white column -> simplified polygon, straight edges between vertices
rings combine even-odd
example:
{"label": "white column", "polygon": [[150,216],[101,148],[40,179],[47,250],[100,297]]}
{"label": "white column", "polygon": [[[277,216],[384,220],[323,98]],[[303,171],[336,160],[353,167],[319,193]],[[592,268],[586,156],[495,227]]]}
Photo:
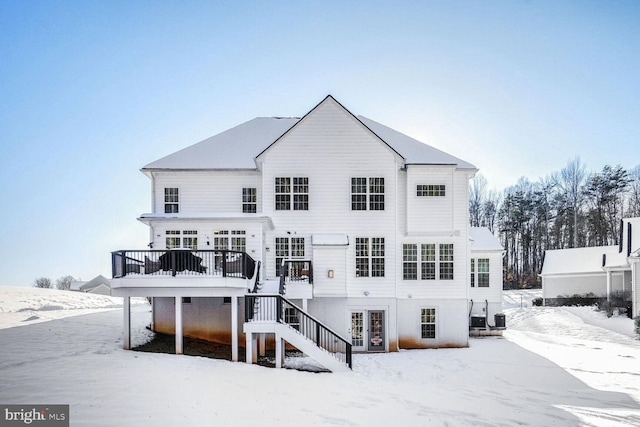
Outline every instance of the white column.
{"label": "white column", "polygon": [[253,333],[245,332],[245,361],[248,365],[253,363],[253,350],[252,346],[253,342]]}
{"label": "white column", "polygon": [[176,354],[183,354],[183,327],[182,304],[182,298],[177,296],[175,299],[175,334]]}
{"label": "white column", "polygon": [[266,354],[266,334],[264,333],[260,333],[259,336],[259,352],[260,356],[265,356]]}
{"label": "white column", "polygon": [[131,329],[130,306],[130,297],[128,296],[123,297],[124,325],[124,349],[131,349],[131,332],[130,334]]}
{"label": "white column", "polygon": [[607,286],[606,290],[607,296],[607,301],[610,301],[612,280],[612,272],[609,270],[607,270]]}
{"label": "white column", "polygon": [[232,361],[237,363],[238,359],[239,346],[238,343],[238,296],[231,296],[231,328],[232,354]]}
{"label": "white column", "polygon": [[302,308],[305,313],[308,312],[308,306],[307,308],[308,300],[306,298],[302,300]]}
{"label": "white column", "polygon": [[256,334],[252,334],[252,346],[251,359],[253,363],[257,363],[258,359],[258,353],[257,348],[258,342]]}
{"label": "white column", "polygon": [[638,305],[638,290],[639,280],[637,270],[640,264],[637,262],[631,262],[632,272],[632,280],[631,284],[632,296],[632,317],[634,318],[640,314],[640,311]]}
{"label": "white column", "polygon": [[275,336],[275,358],[276,368],[282,368],[283,366],[283,352],[282,339],[278,333],[276,333]]}

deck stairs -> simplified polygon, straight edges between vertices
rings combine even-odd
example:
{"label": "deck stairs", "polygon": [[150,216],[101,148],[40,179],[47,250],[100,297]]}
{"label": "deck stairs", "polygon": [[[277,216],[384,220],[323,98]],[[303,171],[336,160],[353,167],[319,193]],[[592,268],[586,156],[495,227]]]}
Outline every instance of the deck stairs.
{"label": "deck stairs", "polygon": [[246,294],[245,299],[245,316],[244,331],[247,338],[247,361],[253,358],[249,353],[254,351],[255,339],[258,334],[274,334],[276,338],[276,365],[279,366],[279,360],[283,355],[282,350],[284,346],[279,347],[278,343],[287,342],[332,372],[339,372],[350,371],[352,363],[350,343],[279,293],[280,287],[280,280],[266,281],[254,289],[254,293]]}

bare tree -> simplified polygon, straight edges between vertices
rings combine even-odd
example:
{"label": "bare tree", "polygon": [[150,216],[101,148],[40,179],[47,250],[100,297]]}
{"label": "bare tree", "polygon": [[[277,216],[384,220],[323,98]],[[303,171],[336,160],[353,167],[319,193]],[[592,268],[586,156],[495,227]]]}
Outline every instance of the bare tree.
{"label": "bare tree", "polygon": [[578,247],[578,218],[583,199],[583,193],[582,189],[586,179],[586,167],[581,161],[579,157],[576,157],[567,163],[567,166],[561,170],[556,183],[563,194],[564,199],[571,210],[573,215],[573,226],[571,230],[573,243],[572,247]]}
{"label": "bare tree", "polygon": [[487,180],[478,172],[474,177],[471,185],[469,189],[469,206],[470,226],[478,227],[482,225],[482,210],[486,199],[487,185]]}
{"label": "bare tree", "polygon": [[33,286],[39,288],[53,288],[52,283],[50,279],[45,277],[42,277],[35,279]]}
{"label": "bare tree", "polygon": [[629,187],[627,215],[630,217],[636,217],[640,216],[640,165],[636,166],[636,167],[629,171],[629,178],[631,179]]}
{"label": "bare tree", "polygon": [[56,280],[55,287],[60,290],[70,290],[70,286],[71,282],[75,279],[71,276],[67,275],[59,278]]}

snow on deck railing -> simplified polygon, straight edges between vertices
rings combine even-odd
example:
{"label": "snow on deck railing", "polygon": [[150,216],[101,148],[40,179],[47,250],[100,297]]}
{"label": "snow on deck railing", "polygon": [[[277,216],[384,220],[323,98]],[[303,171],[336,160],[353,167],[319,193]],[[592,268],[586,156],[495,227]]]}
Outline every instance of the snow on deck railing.
{"label": "snow on deck railing", "polygon": [[243,252],[224,250],[205,250],[174,249],[170,250],[124,250],[112,252],[112,278],[119,278],[135,275],[146,276],[150,275],[165,276],[187,275],[195,276],[230,277],[245,279],[253,279],[257,273],[257,263],[247,254]]}

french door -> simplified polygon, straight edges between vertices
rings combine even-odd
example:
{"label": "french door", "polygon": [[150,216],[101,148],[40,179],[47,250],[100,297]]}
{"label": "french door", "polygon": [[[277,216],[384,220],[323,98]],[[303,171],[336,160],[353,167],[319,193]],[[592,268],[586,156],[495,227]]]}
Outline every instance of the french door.
{"label": "french door", "polygon": [[375,352],[385,351],[386,347],[385,319],[383,310],[350,310],[350,319],[351,321],[349,333],[351,340],[352,350],[358,352],[368,351]]}

